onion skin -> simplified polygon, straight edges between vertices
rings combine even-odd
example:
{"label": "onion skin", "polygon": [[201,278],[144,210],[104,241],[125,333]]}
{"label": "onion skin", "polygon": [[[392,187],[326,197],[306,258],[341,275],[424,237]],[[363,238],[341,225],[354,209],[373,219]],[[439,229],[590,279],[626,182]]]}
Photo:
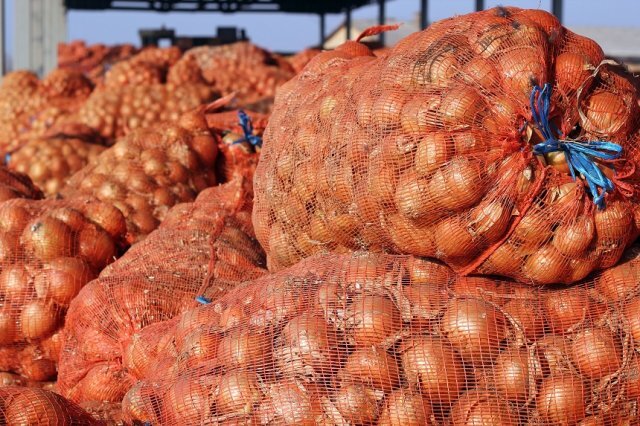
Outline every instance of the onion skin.
{"label": "onion skin", "polygon": [[349,384],[339,389],[335,396],[335,400],[334,404],[344,419],[354,424],[368,424],[375,421],[379,414],[379,410],[375,393],[373,390],[361,384]]}
{"label": "onion skin", "polygon": [[532,372],[529,360],[529,354],[526,348],[511,348],[500,353],[496,358],[495,365],[492,372],[492,377],[495,383],[496,389],[499,394],[510,401],[514,401],[521,404],[526,402],[529,396],[529,386],[532,379],[530,376]]}
{"label": "onion skin", "polygon": [[635,342],[640,342],[640,297],[636,297],[626,303],[623,309],[624,316],[628,324],[630,332]]}
{"label": "onion skin", "polygon": [[43,261],[51,260],[57,257],[64,257],[73,255],[74,244],[73,231],[64,222],[51,218],[45,218],[34,222],[24,231],[23,238],[27,246],[31,248],[36,256]]}
{"label": "onion skin", "polygon": [[542,383],[539,393],[536,399],[537,403],[537,408],[542,417],[553,424],[562,425],[572,425],[577,423],[585,417],[586,401],[586,389],[580,378],[569,374],[562,374],[546,378]]}
{"label": "onion skin", "polygon": [[[640,279],[639,271],[634,267],[632,262],[627,262],[602,271],[597,277],[595,286],[596,290],[610,301],[616,303],[625,301],[630,297],[636,294],[639,285]],[[626,302],[633,303],[631,300]]]}
{"label": "onion skin", "polygon": [[613,373],[619,369],[622,363],[622,346],[619,340],[610,330],[602,328],[589,328],[579,332],[574,337],[571,346],[571,354],[573,362],[581,373],[591,379],[596,380]]}
{"label": "onion skin", "polygon": [[441,320],[442,328],[451,343],[458,351],[464,361],[479,366],[490,363],[499,351],[501,342],[507,335],[506,321],[502,314],[486,302],[474,299],[454,299],[449,304]]}
{"label": "onion skin", "polygon": [[592,312],[591,301],[586,291],[582,289],[573,289],[569,290],[549,293],[543,301],[548,323],[552,331],[556,333],[566,333],[570,328],[586,318],[591,318]]}
{"label": "onion skin", "polygon": [[269,401],[272,408],[278,418],[277,424],[289,425],[312,426],[316,425],[316,416],[323,411],[319,405],[318,396],[313,392],[293,382],[281,382],[271,386],[269,390]]}
{"label": "onion skin", "polygon": [[582,127],[588,132],[598,135],[614,135],[618,132],[625,129],[629,122],[631,117],[631,112],[619,95],[609,92],[601,91],[593,94],[585,100],[583,107],[585,111],[586,119],[581,120]]}
{"label": "onion skin", "polygon": [[270,365],[272,344],[270,337],[265,331],[239,330],[231,333],[221,339],[217,351],[218,361],[222,364],[230,368],[237,367],[245,368],[262,365]]}
{"label": "onion skin", "polygon": [[218,385],[216,399],[216,409],[221,413],[238,413],[251,414],[252,406],[260,402],[262,396],[259,390],[258,379],[256,373],[245,371],[235,371],[227,374],[220,378]]}
{"label": "onion skin", "polygon": [[377,424],[379,426],[425,426],[436,425],[432,420],[433,411],[428,401],[419,394],[405,389],[400,389],[395,391],[386,398],[384,407]]}
{"label": "onion skin", "polygon": [[465,384],[465,371],[460,356],[446,339],[427,336],[421,336],[409,340],[403,343],[401,347],[403,369],[410,385],[415,386],[423,393],[426,398],[432,402],[448,404],[456,400]]}
{"label": "onion skin", "polygon": [[543,284],[551,284],[563,282],[565,278],[568,262],[563,255],[550,245],[545,245],[537,251],[529,256],[523,266],[523,271],[524,276],[536,283]]}
{"label": "onion skin", "polygon": [[510,315],[512,319],[518,323],[527,338],[531,340],[535,340],[544,334],[546,323],[546,319],[545,314],[540,302],[538,300],[520,299],[515,299],[507,302],[503,308],[506,313]]}
{"label": "onion skin", "polygon": [[160,402],[155,390],[150,383],[143,381],[139,381],[127,392],[122,401],[122,411],[128,421],[133,423],[134,421],[145,422],[155,422],[159,423],[160,419],[158,414]]}
{"label": "onion skin", "polygon": [[399,384],[400,374],[395,358],[382,349],[372,346],[373,347],[359,349],[349,355],[343,368],[338,375],[340,382],[361,382],[372,388],[389,392]]}
{"label": "onion skin", "polygon": [[176,381],[168,390],[164,396],[163,403],[166,415],[169,421],[176,424],[183,424],[187,422],[192,424],[197,423],[204,418],[210,407],[212,401],[209,392],[211,387],[204,384],[205,381],[203,377],[193,377],[183,376]]}
{"label": "onion skin", "polygon": [[16,318],[12,314],[11,310],[6,308],[0,309],[0,345],[7,345],[11,343],[16,339],[17,335],[17,329]]}
{"label": "onion skin", "polygon": [[593,220],[587,216],[580,216],[575,220],[559,226],[555,231],[552,244],[558,252],[566,256],[573,257],[579,257],[588,247],[593,239],[595,232]]}
{"label": "onion skin", "polygon": [[60,317],[60,313],[54,305],[43,301],[35,300],[24,306],[20,318],[22,335],[28,339],[41,339],[52,333],[58,326]]}

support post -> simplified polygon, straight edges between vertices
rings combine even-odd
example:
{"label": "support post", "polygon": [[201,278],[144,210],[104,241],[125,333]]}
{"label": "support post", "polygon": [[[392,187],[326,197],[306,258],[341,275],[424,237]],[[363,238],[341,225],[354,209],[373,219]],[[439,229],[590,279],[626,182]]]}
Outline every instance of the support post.
{"label": "support post", "polygon": [[351,39],[352,31],[352,25],[351,6],[347,6],[346,11],[346,39],[349,40]]}
{"label": "support post", "polygon": [[0,79],[6,72],[6,60],[5,56],[6,52],[5,43],[5,35],[6,37],[5,30],[5,0],[0,0]]}
{"label": "support post", "polygon": [[[379,0],[379,9],[378,24],[383,26],[386,22],[386,0]],[[379,35],[379,41],[382,46],[386,45],[385,44],[385,32],[381,32]]]}
{"label": "support post", "polygon": [[553,0],[552,3],[552,13],[557,17],[561,24],[563,23],[563,1],[561,0]]}
{"label": "support post", "polygon": [[420,0],[420,27],[421,29],[425,29],[428,25],[428,0]]}
{"label": "support post", "polygon": [[320,40],[319,45],[320,49],[324,49],[324,45],[326,36],[326,22],[325,18],[326,18],[324,13],[320,13],[319,16],[320,36]]}
{"label": "support post", "polygon": [[485,6],[484,4],[484,0],[476,0],[476,11],[480,11],[484,10]]}

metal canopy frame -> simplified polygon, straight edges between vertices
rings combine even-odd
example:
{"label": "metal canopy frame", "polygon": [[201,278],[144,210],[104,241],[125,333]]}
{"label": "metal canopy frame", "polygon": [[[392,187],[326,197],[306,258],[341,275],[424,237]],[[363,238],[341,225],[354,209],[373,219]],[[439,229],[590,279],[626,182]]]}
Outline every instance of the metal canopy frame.
{"label": "metal canopy frame", "polygon": [[274,12],[323,14],[344,12],[348,9],[353,9],[377,2],[374,0],[333,0],[311,1],[289,0],[64,0],[67,10],[118,10],[141,11],[172,12],[220,12],[225,13],[248,12]]}

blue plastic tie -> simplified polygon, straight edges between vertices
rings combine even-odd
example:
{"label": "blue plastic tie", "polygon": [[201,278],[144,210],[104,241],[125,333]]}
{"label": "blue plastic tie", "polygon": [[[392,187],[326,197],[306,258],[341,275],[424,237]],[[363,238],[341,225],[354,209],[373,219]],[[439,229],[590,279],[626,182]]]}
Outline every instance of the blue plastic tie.
{"label": "blue plastic tie", "polygon": [[211,300],[203,296],[198,296],[194,299],[198,302],[202,304],[207,304],[211,303]]}
{"label": "blue plastic tie", "polygon": [[623,150],[622,146],[609,141],[591,141],[583,142],[571,140],[558,140],[552,131],[549,121],[549,115],[552,89],[550,84],[546,83],[542,89],[538,85],[533,88],[530,98],[530,102],[533,119],[546,141],[534,145],[533,152],[538,155],[559,151],[564,152],[573,181],[581,174],[586,181],[594,202],[602,210],[605,206],[604,195],[615,188],[614,184],[600,169],[596,164],[595,159],[611,160],[619,158]]}
{"label": "blue plastic tie", "polygon": [[251,119],[243,110],[239,110],[238,113],[239,120],[239,124],[243,130],[244,136],[241,138],[233,142],[232,144],[236,144],[241,143],[245,141],[249,143],[254,146],[262,147],[262,138],[253,134],[253,130],[254,131]]}
{"label": "blue plastic tie", "polygon": [[5,159],[5,165],[8,165],[11,158],[11,154],[10,153],[6,153],[5,156],[4,161]]}

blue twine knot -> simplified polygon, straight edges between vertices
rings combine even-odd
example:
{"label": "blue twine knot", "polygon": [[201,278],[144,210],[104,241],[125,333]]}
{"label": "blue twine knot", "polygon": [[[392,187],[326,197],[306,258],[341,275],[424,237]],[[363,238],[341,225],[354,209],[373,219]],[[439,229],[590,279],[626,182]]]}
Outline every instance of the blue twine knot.
{"label": "blue twine knot", "polygon": [[198,302],[202,304],[207,304],[211,303],[211,300],[203,296],[198,296],[194,299]]}
{"label": "blue twine knot", "polygon": [[244,136],[241,138],[233,142],[232,144],[236,144],[241,143],[246,141],[255,147],[255,146],[262,147],[262,138],[253,134],[253,130],[254,131],[251,119],[243,110],[239,110],[238,113],[239,120],[239,124],[243,130]]}
{"label": "blue twine knot", "polygon": [[586,180],[589,190],[593,197],[593,202],[602,210],[605,206],[604,195],[615,188],[614,184],[600,169],[596,164],[595,159],[613,160],[619,158],[623,150],[622,146],[612,142],[604,141],[591,141],[583,142],[571,140],[558,140],[552,131],[549,121],[549,114],[552,88],[549,83],[545,83],[542,89],[537,85],[533,88],[530,98],[530,102],[533,119],[546,141],[536,144],[533,148],[534,153],[538,155],[560,151],[564,153],[573,181],[580,175]]}

